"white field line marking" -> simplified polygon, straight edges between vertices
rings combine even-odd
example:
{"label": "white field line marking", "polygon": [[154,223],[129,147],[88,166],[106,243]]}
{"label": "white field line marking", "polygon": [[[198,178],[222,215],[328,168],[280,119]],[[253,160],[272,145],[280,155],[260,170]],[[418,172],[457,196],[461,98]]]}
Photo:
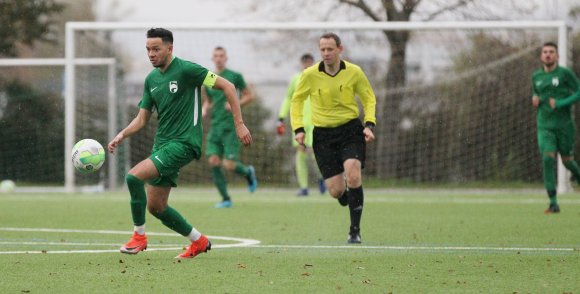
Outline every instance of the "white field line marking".
{"label": "white field line marking", "polygon": [[376,246],[354,245],[266,245],[263,244],[259,245],[254,245],[244,246],[247,248],[265,248],[288,249],[371,249],[378,250],[401,251],[487,251],[491,252],[495,251],[500,252],[510,251],[533,252],[580,252],[580,248],[561,248],[555,247],[549,248],[537,247],[539,248],[527,247],[486,247],[476,246],[472,247],[468,246]]}
{"label": "white field line marking", "polygon": [[[208,238],[241,242],[233,244],[218,244],[211,246],[214,248],[230,248],[234,247],[288,249],[348,249],[361,250],[359,249],[394,251],[469,251],[492,252],[580,252],[580,248],[559,247],[509,247],[461,246],[377,246],[355,245],[261,245],[259,240],[213,236]],[[0,231],[33,232],[55,232],[78,233],[107,234],[129,234],[133,232],[125,231],[97,230],[50,229],[48,228],[0,228]],[[97,250],[44,250],[0,251],[0,255],[5,254],[38,254],[43,253],[59,254],[82,253],[118,253],[119,249]],[[119,246],[119,244],[99,243],[78,243],[56,242],[43,242],[25,241],[23,242],[0,242],[0,245],[33,245],[56,246]],[[148,248],[147,251],[153,251],[182,250],[183,246],[176,244],[155,244],[154,246],[164,247],[162,248]],[[152,232],[148,235],[170,236],[174,237],[178,235],[171,233],[158,233]]]}
{"label": "white field line marking", "polygon": [[[69,233],[96,234],[117,234],[130,235],[134,232],[129,231],[97,230],[58,229],[44,228],[16,228],[9,227],[5,228],[0,228],[0,231],[25,232]],[[238,242],[239,243],[227,244],[212,244],[212,248],[222,248],[241,247],[260,244],[259,240],[241,238],[218,236],[206,236],[210,239],[217,240],[222,240]],[[37,251],[33,250],[29,251],[0,251],[0,254],[55,253],[96,253],[119,252],[119,249],[113,250],[61,250],[53,251],[43,250]],[[95,244],[89,243],[77,243],[55,242],[31,242],[27,241],[18,243],[16,244],[29,245],[59,246],[63,245],[76,246],[90,246],[94,245],[99,246],[120,246],[123,244],[103,244],[99,243]],[[147,250],[150,251],[173,250],[181,250],[188,245],[184,243],[184,245],[166,244],[150,244]],[[164,236],[179,237],[179,235],[172,233],[148,232],[147,234],[151,236]],[[157,246],[174,246],[167,248],[154,248]],[[0,245],[3,244],[7,245],[12,242],[0,242]]]}

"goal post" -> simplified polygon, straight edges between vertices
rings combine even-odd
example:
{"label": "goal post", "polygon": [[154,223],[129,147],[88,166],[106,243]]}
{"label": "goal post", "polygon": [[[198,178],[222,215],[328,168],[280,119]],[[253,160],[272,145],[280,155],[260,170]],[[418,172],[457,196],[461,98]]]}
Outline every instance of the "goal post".
{"label": "goal post", "polygon": [[[107,66],[107,78],[108,90],[107,94],[108,124],[108,137],[114,136],[117,128],[117,96],[115,84],[117,80],[116,69],[116,60],[113,58],[76,58],[72,60],[72,64],[76,66]],[[5,59],[0,59],[0,67],[45,67],[56,66],[63,67],[66,63],[66,59],[62,58],[7,58]],[[117,185],[118,172],[118,168],[117,160],[108,160],[108,180],[110,189],[116,189]],[[65,168],[71,166],[70,152],[73,146],[65,144],[64,157],[64,164]],[[47,187],[33,188],[19,188],[20,191],[46,191]],[[65,126],[65,128],[74,128],[74,119],[68,122],[73,122],[73,126]],[[64,189],[71,192],[74,189]],[[65,109],[65,117],[68,115]],[[74,111],[70,111],[72,112],[74,116]]]}
{"label": "goal post", "polygon": [[[499,30],[550,30],[556,35],[559,46],[560,64],[565,66],[568,59],[568,29],[564,21],[477,21],[475,22],[319,22],[300,22],[292,23],[270,22],[242,23],[204,23],[144,22],[136,23],[114,22],[70,22],[66,23],[65,64],[65,148],[71,149],[76,137],[75,129],[76,77],[75,61],[78,57],[77,38],[77,33],[82,31],[107,32],[133,32],[137,31],[143,36],[146,30],[153,27],[162,27],[176,31],[199,32],[251,32],[256,39],[268,37],[268,33],[274,32],[335,31],[350,31],[356,33],[373,31],[377,32],[399,30],[419,32],[458,30],[468,31],[473,30],[479,30],[491,32]],[[569,181],[566,176],[567,172],[559,160],[558,171],[558,191],[562,193],[568,191]],[[65,164],[65,189],[70,192],[74,190],[75,184],[75,172],[71,164]],[[238,36],[231,38],[239,43],[256,41]],[[109,130],[110,139],[119,130],[115,128]],[[375,153],[380,155],[382,151],[378,149]],[[264,76],[271,73],[261,72]]]}

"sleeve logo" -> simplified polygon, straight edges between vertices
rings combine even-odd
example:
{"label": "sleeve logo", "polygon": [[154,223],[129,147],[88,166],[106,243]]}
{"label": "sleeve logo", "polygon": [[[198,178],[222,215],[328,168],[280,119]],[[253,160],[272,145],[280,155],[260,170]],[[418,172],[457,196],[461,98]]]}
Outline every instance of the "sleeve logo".
{"label": "sleeve logo", "polygon": [[177,81],[170,81],[169,84],[169,89],[171,93],[176,93],[178,90],[178,86]]}

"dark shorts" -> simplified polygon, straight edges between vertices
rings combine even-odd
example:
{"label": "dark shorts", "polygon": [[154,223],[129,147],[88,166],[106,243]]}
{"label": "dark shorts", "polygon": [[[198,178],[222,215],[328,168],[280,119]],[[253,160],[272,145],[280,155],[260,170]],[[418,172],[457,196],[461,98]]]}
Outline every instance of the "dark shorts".
{"label": "dark shorts", "polygon": [[152,154],[148,157],[152,160],[160,175],[156,178],[147,182],[154,186],[176,187],[180,169],[189,163],[194,159],[198,159],[199,155],[195,150],[188,145],[183,143],[174,141],[166,143],[162,146],[153,145]]}
{"label": "dark shorts", "polygon": [[223,159],[234,160],[238,160],[238,158],[241,146],[241,143],[237,137],[236,133],[235,128],[228,128],[210,127],[206,143],[206,150],[205,152],[208,157],[214,155],[215,155]]}
{"label": "dark shorts", "polygon": [[365,156],[366,144],[363,131],[364,127],[358,118],[340,126],[332,128],[327,128],[315,127],[313,131],[313,148],[317,163],[324,180],[344,172],[344,168],[343,163],[348,159],[358,159],[361,163],[361,167],[364,168],[365,162]]}
{"label": "dark shorts", "polygon": [[539,127],[537,133],[539,149],[542,156],[546,153],[554,153],[558,152],[562,156],[573,156],[574,151],[575,147],[575,138],[576,128],[574,123],[570,123],[555,129],[551,129]]}

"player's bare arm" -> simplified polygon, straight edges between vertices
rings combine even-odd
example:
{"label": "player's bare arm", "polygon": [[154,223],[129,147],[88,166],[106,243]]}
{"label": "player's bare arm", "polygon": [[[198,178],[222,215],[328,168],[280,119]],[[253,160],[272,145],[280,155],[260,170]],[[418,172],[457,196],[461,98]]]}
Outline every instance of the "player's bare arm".
{"label": "player's bare arm", "polygon": [[532,98],[532,104],[534,108],[537,108],[539,105],[540,100],[538,96],[534,95]]}
{"label": "player's bare arm", "polygon": [[302,146],[304,146],[305,142],[304,144],[305,138],[305,132],[299,132],[295,134],[295,139],[298,144]]}
{"label": "player's bare arm", "polygon": [[363,131],[365,138],[366,143],[374,141],[375,139],[374,133],[372,129],[368,127],[365,127]]}
{"label": "player's bare arm", "polygon": [[208,112],[212,105],[212,104],[208,96],[207,95],[207,91],[205,87],[205,86],[201,88],[201,96],[203,101],[202,106],[202,117],[205,118]]}
{"label": "player's bare arm", "polygon": [[113,154],[117,146],[126,138],[136,133],[144,127],[145,127],[151,116],[151,112],[145,109],[141,108],[136,116],[127,127],[118,133],[111,141],[108,145],[108,151]]}
{"label": "player's bare arm", "polygon": [[223,91],[230,105],[232,114],[234,119],[234,124],[236,129],[236,133],[240,141],[246,146],[251,145],[252,141],[251,135],[244,123],[243,120],[240,107],[240,103],[237,95],[235,87],[232,83],[221,77],[217,77],[216,81],[213,88]]}
{"label": "player's bare arm", "polygon": [[555,109],[556,107],[556,100],[553,98],[549,98],[549,104],[551,108],[551,109]]}

